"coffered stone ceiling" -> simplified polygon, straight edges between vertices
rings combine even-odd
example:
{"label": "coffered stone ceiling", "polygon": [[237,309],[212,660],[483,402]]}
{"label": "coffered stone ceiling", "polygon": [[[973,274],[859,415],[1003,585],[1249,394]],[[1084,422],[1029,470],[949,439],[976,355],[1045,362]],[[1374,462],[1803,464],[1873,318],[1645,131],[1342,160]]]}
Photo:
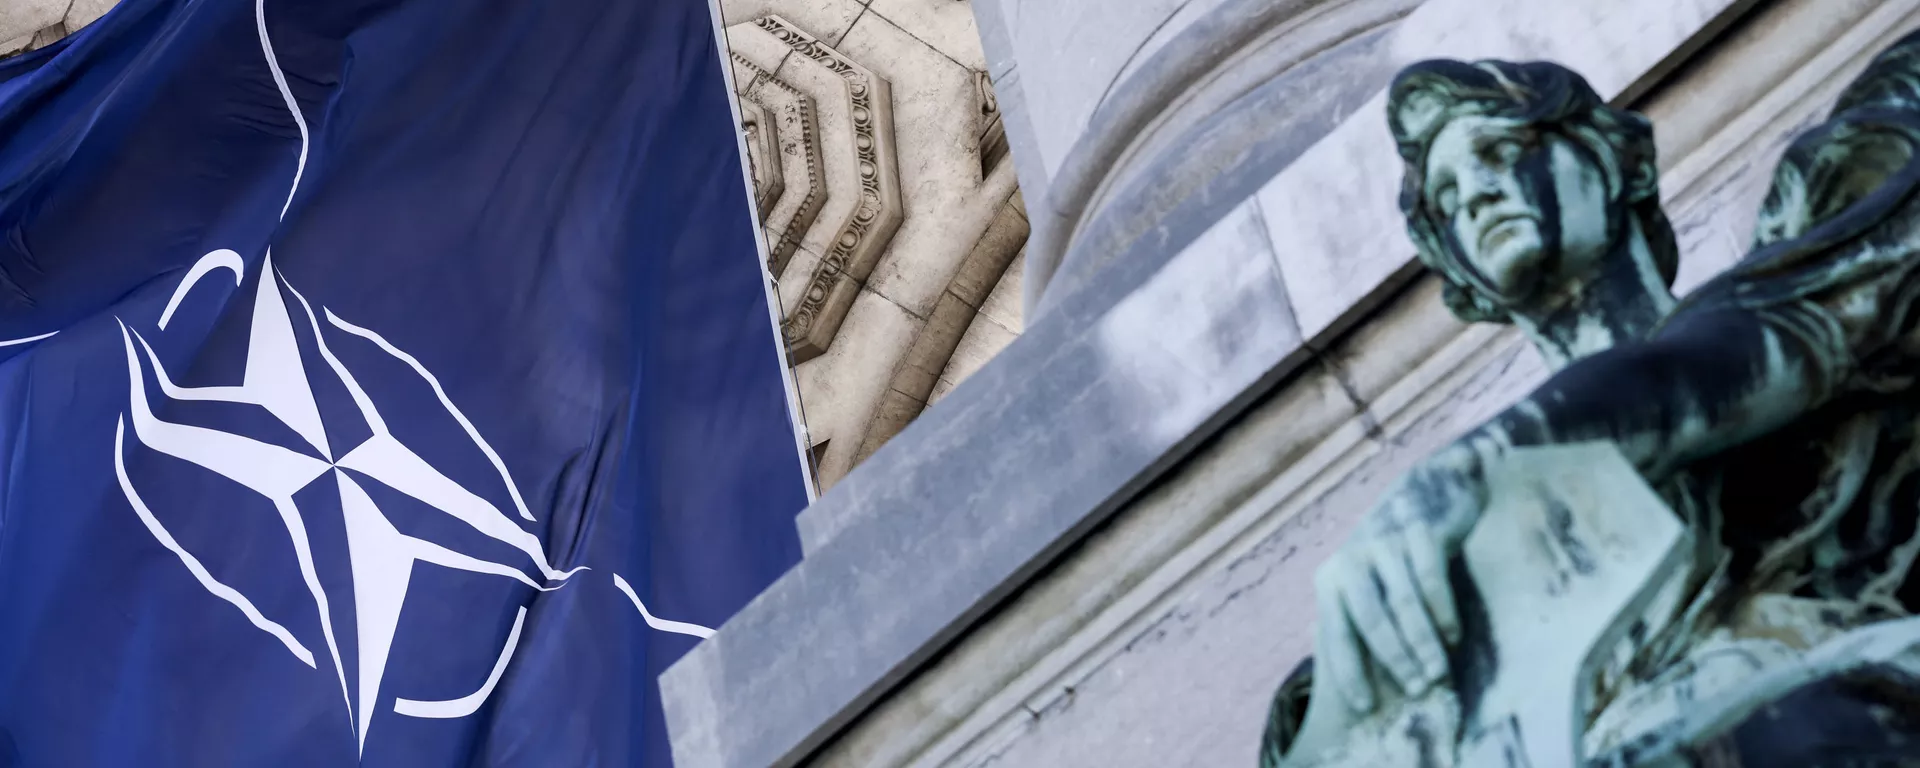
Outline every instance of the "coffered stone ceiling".
{"label": "coffered stone ceiling", "polygon": [[796,376],[822,486],[828,486],[877,449],[1013,339],[1020,332],[1019,257],[1029,232],[969,3],[960,0],[721,0],[753,178],[784,318],[782,332]]}

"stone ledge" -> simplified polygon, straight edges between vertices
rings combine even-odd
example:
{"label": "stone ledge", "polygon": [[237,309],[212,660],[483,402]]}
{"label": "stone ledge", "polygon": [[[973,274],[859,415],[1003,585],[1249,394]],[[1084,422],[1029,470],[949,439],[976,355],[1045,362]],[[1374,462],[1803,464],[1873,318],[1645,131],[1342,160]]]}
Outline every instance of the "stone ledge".
{"label": "stone ledge", "polygon": [[1077,317],[1078,306],[1061,307],[1059,321],[1034,327],[840,484],[810,515],[850,523],[661,677],[678,766],[789,765],[800,760],[1157,473],[1302,358],[1303,351],[1256,220],[1247,215],[1147,278],[1115,269],[1115,289],[1143,284],[1123,296],[1088,295],[1084,303],[1101,311]]}

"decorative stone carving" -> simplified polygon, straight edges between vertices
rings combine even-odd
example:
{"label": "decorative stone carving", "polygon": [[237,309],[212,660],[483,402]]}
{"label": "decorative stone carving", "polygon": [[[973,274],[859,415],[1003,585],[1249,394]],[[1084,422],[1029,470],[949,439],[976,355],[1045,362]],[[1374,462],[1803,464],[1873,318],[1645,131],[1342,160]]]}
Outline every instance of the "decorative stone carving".
{"label": "decorative stone carving", "polygon": [[792,361],[797,365],[824,352],[856,296],[903,217],[891,117],[891,90],[887,82],[776,16],[768,16],[751,23],[794,51],[842,78],[850,107],[847,113],[857,160],[857,203],[840,224],[810,276],[797,304],[787,307],[783,331]]}
{"label": "decorative stone carving", "polygon": [[772,128],[774,157],[781,165],[782,192],[762,209],[763,226],[769,246],[769,270],[777,277],[782,275],[806,233],[817,220],[828,196],[820,134],[813,101],[791,85],[778,79],[736,52],[731,56],[742,91],[742,103],[751,102],[758,106]]}
{"label": "decorative stone carving", "polygon": [[1430,458],[1401,480],[1319,572],[1316,659],[1284,683],[1274,703],[1261,763],[1290,766],[1601,766],[1910,764],[1920,760],[1920,582],[1911,571],[1920,550],[1920,329],[1920,34],[1888,49],[1841,96],[1831,116],[1787,149],[1761,212],[1751,253],[1679,304],[1670,295],[1678,248],[1659,202],[1651,127],[1641,116],[1608,107],[1580,77],[1558,65],[1438,61],[1409,66],[1389,90],[1389,122],[1406,168],[1401,204],[1421,259],[1449,282],[1448,304],[1465,319],[1515,323],[1558,373],[1524,400]]}
{"label": "decorative stone carving", "polygon": [[749,99],[741,99],[742,127],[746,140],[747,154],[760,221],[764,225],[774,203],[784,190],[781,158],[776,148],[778,143],[775,123],[768,119],[766,112],[759,104]]}
{"label": "decorative stone carving", "polygon": [[981,105],[980,109],[985,125],[979,138],[979,152],[982,176],[988,175],[994,166],[1009,156],[1009,147],[1003,118],[1000,113],[990,76],[985,71],[976,71],[974,75],[976,89]]}

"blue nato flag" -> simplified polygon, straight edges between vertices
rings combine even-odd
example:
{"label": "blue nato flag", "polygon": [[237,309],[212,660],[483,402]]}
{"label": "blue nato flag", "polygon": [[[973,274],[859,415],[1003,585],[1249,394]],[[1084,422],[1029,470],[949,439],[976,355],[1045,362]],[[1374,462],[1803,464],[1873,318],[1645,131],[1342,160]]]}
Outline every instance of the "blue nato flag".
{"label": "blue nato flag", "polygon": [[808,492],[708,0],[126,0],[98,22],[52,46],[0,63],[0,766],[667,766],[669,757],[656,677],[800,557],[792,522]]}

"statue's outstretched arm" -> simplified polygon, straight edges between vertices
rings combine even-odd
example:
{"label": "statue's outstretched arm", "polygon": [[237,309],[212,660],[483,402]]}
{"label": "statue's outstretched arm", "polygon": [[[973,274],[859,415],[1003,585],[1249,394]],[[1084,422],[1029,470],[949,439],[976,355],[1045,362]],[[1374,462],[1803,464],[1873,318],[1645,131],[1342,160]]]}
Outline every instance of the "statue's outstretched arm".
{"label": "statue's outstretched arm", "polygon": [[1480,460],[1511,447],[1601,441],[1612,441],[1654,483],[1690,461],[1766,434],[1823,403],[1836,375],[1820,362],[1833,356],[1815,354],[1805,336],[1787,331],[1779,321],[1750,310],[1722,305],[1676,316],[1652,339],[1617,347],[1571,364],[1512,407],[1463,438]]}

